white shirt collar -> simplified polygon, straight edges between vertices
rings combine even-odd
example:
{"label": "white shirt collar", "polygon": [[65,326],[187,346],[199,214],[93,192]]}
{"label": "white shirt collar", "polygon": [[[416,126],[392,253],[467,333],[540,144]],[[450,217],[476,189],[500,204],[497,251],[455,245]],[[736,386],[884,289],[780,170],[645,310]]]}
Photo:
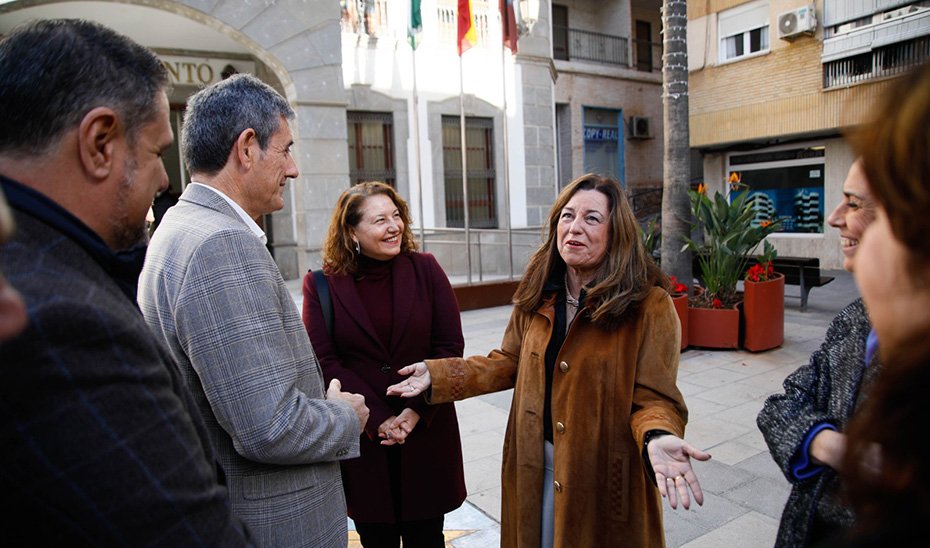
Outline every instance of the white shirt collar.
{"label": "white shirt collar", "polygon": [[261,241],[263,245],[267,245],[267,236],[252,218],[233,200],[223,192],[211,186],[205,184],[192,181],[190,184],[200,186],[209,189],[217,194],[225,200],[230,205],[256,237]]}

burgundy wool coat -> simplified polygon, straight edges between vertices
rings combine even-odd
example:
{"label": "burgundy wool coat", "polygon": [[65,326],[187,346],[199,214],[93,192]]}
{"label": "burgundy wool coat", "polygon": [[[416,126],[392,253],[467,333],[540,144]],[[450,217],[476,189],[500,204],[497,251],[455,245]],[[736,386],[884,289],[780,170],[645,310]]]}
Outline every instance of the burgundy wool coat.
{"label": "burgundy wool coat", "polygon": [[[664,547],[661,496],[645,468],[641,454],[644,433],[657,428],[683,437],[688,412],[676,382],[680,350],[680,325],[670,297],[665,290],[655,287],[618,329],[604,330],[590,323],[587,311],[580,311],[569,329],[554,368],[551,411],[554,430],[554,546],[558,548],[611,546]],[[501,546],[508,548],[537,548],[540,544],[540,521],[543,468],[545,377],[545,355],[554,322],[553,298],[531,313],[515,307],[500,348],[488,355],[427,361],[432,381],[432,400],[438,402],[456,400],[513,387],[514,393],[503,448]]]}
{"label": "burgundy wool coat", "polygon": [[[382,344],[361,300],[352,276],[327,276],[333,309],[333,337],[327,332],[312,274],[305,275],[303,287],[303,319],[328,384],[332,378],[339,378],[343,390],[364,395],[370,415],[361,438],[359,458],[341,462],[348,512],[352,519],[365,523],[394,523],[398,514],[401,522],[434,518],[460,507],[466,496],[459,431],[454,404],[428,405],[423,397],[408,399],[386,396],[387,387],[404,379],[396,371],[407,365],[429,358],[461,357],[464,347],[459,307],[448,279],[433,255],[422,253],[400,254],[392,260],[393,304],[393,334],[389,348]],[[377,429],[388,417],[398,415],[407,406],[420,413],[421,419],[404,444],[387,447],[380,445]],[[401,505],[395,509],[390,488],[387,451],[400,451],[401,473]]]}

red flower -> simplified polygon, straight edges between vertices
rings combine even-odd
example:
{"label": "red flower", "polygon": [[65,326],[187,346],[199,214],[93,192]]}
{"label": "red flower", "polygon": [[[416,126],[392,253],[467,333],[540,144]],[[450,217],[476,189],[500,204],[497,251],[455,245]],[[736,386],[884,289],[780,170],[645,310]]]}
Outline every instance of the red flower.
{"label": "red flower", "polygon": [[772,262],[768,261],[764,266],[760,264],[755,264],[747,270],[745,278],[750,281],[755,282],[766,281],[770,279],[774,276],[774,268]]}
{"label": "red flower", "polygon": [[712,302],[712,307],[715,309],[719,309],[723,308],[723,302],[718,298],[714,298]]}
{"label": "red flower", "polygon": [[673,275],[669,276],[670,288],[670,292],[674,294],[680,294],[687,293],[687,287],[685,284],[678,282],[677,278]]}

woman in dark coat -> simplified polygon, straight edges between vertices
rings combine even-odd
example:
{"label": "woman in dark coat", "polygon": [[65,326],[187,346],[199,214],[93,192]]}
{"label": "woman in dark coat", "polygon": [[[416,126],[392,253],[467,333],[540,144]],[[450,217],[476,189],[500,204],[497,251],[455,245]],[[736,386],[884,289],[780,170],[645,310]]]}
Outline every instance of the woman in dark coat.
{"label": "woman in dark coat", "polygon": [[333,214],[322,254],[332,305],[332,333],[327,329],[313,276],[309,272],[303,282],[303,319],[327,380],[338,378],[344,390],[362,394],[371,413],[361,440],[361,458],[341,462],[348,511],[364,546],[397,546],[401,537],[405,548],[443,545],[444,514],[459,507],[466,496],[459,433],[454,405],[430,406],[421,398],[408,399],[386,396],[387,387],[401,380],[397,368],[427,358],[460,357],[464,348],[459,309],[449,281],[433,255],[417,253],[406,202],[388,184],[370,182],[354,186],[341,195]]}

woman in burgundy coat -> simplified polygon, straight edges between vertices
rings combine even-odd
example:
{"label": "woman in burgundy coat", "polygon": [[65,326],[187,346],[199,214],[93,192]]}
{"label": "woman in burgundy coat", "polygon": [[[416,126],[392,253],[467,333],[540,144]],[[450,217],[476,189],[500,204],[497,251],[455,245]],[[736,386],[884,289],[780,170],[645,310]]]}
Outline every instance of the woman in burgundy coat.
{"label": "woman in burgundy coat", "polygon": [[306,274],[303,286],[303,320],[328,382],[335,377],[341,381],[343,390],[363,394],[371,413],[361,440],[361,457],[341,462],[348,511],[364,546],[396,546],[402,537],[404,547],[442,547],[444,514],[459,507],[466,496],[458,425],[453,404],[428,405],[423,397],[410,399],[386,396],[387,387],[400,381],[399,367],[427,358],[462,357],[464,346],[459,309],[448,278],[432,255],[417,253],[406,202],[388,184],[369,182],[349,188],[340,197],[333,213],[323,251],[323,263],[332,303],[332,332],[328,331],[312,273]]}

